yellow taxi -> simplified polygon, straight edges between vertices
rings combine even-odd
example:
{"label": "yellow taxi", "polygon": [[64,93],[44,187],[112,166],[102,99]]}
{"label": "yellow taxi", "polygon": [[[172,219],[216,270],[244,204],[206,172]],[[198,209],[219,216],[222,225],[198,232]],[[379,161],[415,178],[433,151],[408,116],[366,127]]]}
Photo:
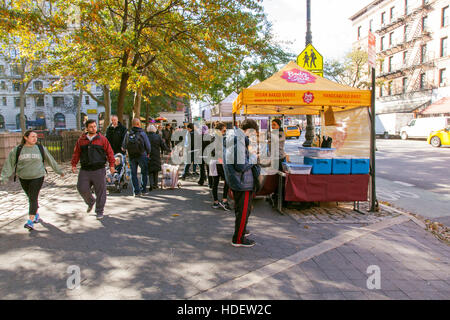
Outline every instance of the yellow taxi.
{"label": "yellow taxi", "polygon": [[284,130],[286,138],[286,139],[295,138],[299,139],[301,135],[301,132],[298,126],[287,126]]}
{"label": "yellow taxi", "polygon": [[434,147],[440,147],[443,145],[449,145],[450,147],[450,126],[446,128],[438,131],[435,131],[431,132],[427,140],[427,142],[433,146]]}

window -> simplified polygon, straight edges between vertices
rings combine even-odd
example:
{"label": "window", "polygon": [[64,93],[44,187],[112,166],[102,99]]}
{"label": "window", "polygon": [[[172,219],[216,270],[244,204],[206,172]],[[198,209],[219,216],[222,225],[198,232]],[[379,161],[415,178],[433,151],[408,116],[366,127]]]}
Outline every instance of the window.
{"label": "window", "polygon": [[102,91],[102,87],[100,85],[96,85],[96,90],[97,92],[101,92]]}
{"label": "window", "polygon": [[391,56],[390,58],[389,56],[388,65],[388,72],[392,72],[392,66],[393,56]]}
{"label": "window", "polygon": [[14,76],[20,75],[20,69],[18,64],[15,64],[11,66],[11,74]]}
{"label": "window", "polygon": [[441,27],[446,27],[448,24],[448,12],[449,6],[445,7],[442,10]]}
{"label": "window", "polygon": [[14,97],[14,106],[16,107],[20,107],[20,98],[18,97]]}
{"label": "window", "polygon": [[380,47],[381,51],[384,51],[384,43],[385,37],[383,37],[385,36],[381,37],[380,43]]}
{"label": "window", "polygon": [[7,98],[6,97],[2,97],[2,105],[5,106],[7,105]]}
{"label": "window", "polygon": [[13,83],[13,91],[18,92],[20,91],[20,83]]}
{"label": "window", "polygon": [[45,106],[44,101],[44,96],[39,96],[35,98],[35,103],[36,107],[43,107]]}
{"label": "window", "polygon": [[4,81],[0,81],[0,90],[6,90],[6,82]]}
{"label": "window", "polygon": [[422,18],[422,32],[423,32],[427,31],[428,23],[428,17],[426,16]]}
{"label": "window", "polygon": [[392,81],[390,81],[389,83],[388,81],[388,85],[387,88],[388,92],[387,92],[389,96],[392,95]]}
{"label": "window", "polygon": [[406,77],[402,79],[402,93],[406,93],[407,89],[407,79]]}
{"label": "window", "polygon": [[424,63],[426,60],[426,52],[427,50],[426,45],[422,45],[421,48],[421,63]]}
{"label": "window", "polygon": [[381,24],[384,25],[385,24],[385,20],[386,12],[383,12],[381,15]]}
{"label": "window", "polygon": [[380,86],[379,96],[382,97],[383,97],[383,93],[384,95],[383,90],[383,85]]}
{"label": "window", "polygon": [[390,10],[390,21],[393,21],[395,14],[395,7],[391,7]]}
{"label": "window", "polygon": [[56,107],[63,107],[64,105],[64,97],[53,97],[53,106]]}
{"label": "window", "polygon": [[66,126],[66,120],[64,114],[60,113],[56,113],[54,117],[54,127],[57,128],[65,128]]}
{"label": "window", "polygon": [[408,40],[408,25],[405,25],[404,28],[404,42],[407,42]]}
{"label": "window", "polygon": [[357,30],[357,39],[359,40],[361,37],[361,26],[359,26]]}
{"label": "window", "polygon": [[5,69],[4,65],[0,65],[0,75],[4,75]]}
{"label": "window", "polygon": [[89,96],[85,96],[85,104],[88,105],[90,104]]}
{"label": "window", "polygon": [[380,62],[380,74],[384,73],[384,60],[383,60],[381,61]]}
{"label": "window", "polygon": [[4,130],[5,128],[5,121],[3,116],[1,114],[0,117],[0,130]]}
{"label": "window", "polygon": [[33,85],[34,90],[38,91],[43,89],[43,82],[38,80],[39,81],[35,81],[34,80]]}
{"label": "window", "polygon": [[421,90],[425,89],[425,77],[426,77],[425,73],[422,73],[420,76],[420,89],[423,89]]}
{"label": "window", "polygon": [[446,37],[441,39],[440,48],[440,57],[444,57],[447,56],[447,43],[448,38]]}
{"label": "window", "polygon": [[373,22],[372,18],[369,22],[369,31],[372,32]]}
{"label": "window", "polygon": [[408,55],[408,51],[404,51],[403,54],[403,65],[405,66],[407,65]]}
{"label": "window", "polygon": [[393,43],[393,32],[389,34],[389,46],[392,47]]}
{"label": "window", "polygon": [[446,79],[447,81],[446,74],[446,69],[444,68],[445,69],[440,69],[439,72],[439,85],[441,86],[445,86],[446,84]]}
{"label": "window", "polygon": [[405,0],[404,2],[405,12],[404,10],[405,15],[408,15],[408,0]]}

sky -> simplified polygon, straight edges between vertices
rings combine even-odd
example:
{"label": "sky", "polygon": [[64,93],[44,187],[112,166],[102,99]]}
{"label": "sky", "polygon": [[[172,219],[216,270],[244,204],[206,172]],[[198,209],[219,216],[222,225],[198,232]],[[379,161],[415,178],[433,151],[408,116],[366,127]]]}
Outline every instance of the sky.
{"label": "sky", "polygon": [[[338,59],[344,56],[346,52],[351,50],[352,42],[355,38],[352,34],[351,22],[348,18],[373,1],[374,0],[311,0],[311,16],[312,42],[315,48],[321,53],[325,60],[330,59]],[[305,46],[306,26],[306,0],[263,0],[263,6],[268,19],[272,24],[273,32],[277,41],[290,41],[294,43],[288,47],[294,53],[300,54],[303,50]]]}
{"label": "sky", "polygon": [[[324,60],[342,58],[345,54],[351,50],[352,42],[355,38],[352,34],[352,25],[349,18],[374,0],[311,0],[311,19],[312,41],[313,45],[324,58]],[[306,0],[263,0],[263,7],[268,19],[272,24],[272,30],[276,41],[281,43],[283,48],[287,49],[295,54],[300,54],[303,50],[305,46],[306,26]],[[197,103],[192,103],[193,116],[199,115],[199,108]],[[293,42],[288,45],[287,42]]]}

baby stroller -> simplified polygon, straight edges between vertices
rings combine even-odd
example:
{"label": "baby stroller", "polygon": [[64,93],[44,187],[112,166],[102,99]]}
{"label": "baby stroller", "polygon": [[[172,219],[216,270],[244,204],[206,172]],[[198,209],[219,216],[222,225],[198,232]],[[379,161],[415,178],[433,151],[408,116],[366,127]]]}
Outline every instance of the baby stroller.
{"label": "baby stroller", "polygon": [[130,179],[130,170],[126,160],[126,156],[120,153],[116,153],[114,157],[115,157],[115,168],[116,172],[113,174],[111,174],[109,168],[107,169],[106,180],[106,184],[107,190],[111,192],[111,191],[120,193],[122,189],[128,189],[128,182]]}

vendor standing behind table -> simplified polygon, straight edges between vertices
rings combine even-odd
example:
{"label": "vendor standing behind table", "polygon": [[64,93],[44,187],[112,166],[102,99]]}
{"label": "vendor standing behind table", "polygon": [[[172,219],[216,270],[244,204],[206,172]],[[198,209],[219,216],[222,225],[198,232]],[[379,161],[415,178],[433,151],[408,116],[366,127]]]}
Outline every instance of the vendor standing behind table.
{"label": "vendor standing behind table", "polygon": [[282,172],[282,163],[286,161],[289,162],[289,157],[285,152],[285,145],[286,137],[284,132],[282,128],[281,127],[281,120],[279,119],[276,119],[272,120],[272,130],[278,130],[279,132],[279,166],[278,170]]}

